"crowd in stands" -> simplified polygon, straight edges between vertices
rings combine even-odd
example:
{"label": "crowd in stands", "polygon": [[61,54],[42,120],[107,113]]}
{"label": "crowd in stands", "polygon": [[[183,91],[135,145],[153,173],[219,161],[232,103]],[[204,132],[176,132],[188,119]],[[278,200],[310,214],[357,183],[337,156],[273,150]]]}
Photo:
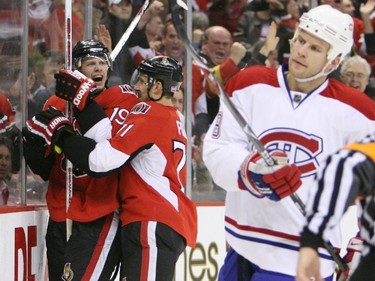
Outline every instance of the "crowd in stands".
{"label": "crowd in stands", "polygon": [[[288,60],[289,54],[289,42],[293,35],[300,16],[309,9],[310,1],[281,0],[192,0],[192,40],[194,47],[207,63],[216,77],[223,85],[236,73],[249,65],[260,64],[276,68]],[[27,120],[41,109],[44,103],[54,92],[54,75],[64,64],[65,45],[64,12],[64,0],[28,0],[28,63],[27,90],[28,109]],[[174,58],[184,66],[185,48],[171,20],[169,1],[163,0],[153,0],[113,64],[109,81],[109,85],[122,84],[132,84],[132,79],[140,62],[144,59],[161,54]],[[354,43],[350,57],[346,58],[340,69],[331,74],[332,79],[337,79],[375,99],[375,0],[360,1],[352,0],[319,0],[318,5],[327,4],[353,17],[354,23]],[[0,92],[8,99],[16,114],[12,121],[16,127],[21,128],[19,113],[21,109],[21,84],[22,16],[22,1],[0,1]],[[174,99],[183,113],[191,111],[194,117],[193,123],[194,153],[194,191],[220,190],[213,182],[204,166],[199,149],[202,137],[217,113],[220,100],[200,69],[193,63],[192,80],[184,83],[192,83],[192,93],[187,93],[183,90]],[[110,50],[114,48],[144,2],[140,0],[94,0],[92,9],[93,17],[93,36],[100,37]],[[84,37],[85,0],[73,0],[72,33],[73,45]],[[184,95],[192,96],[192,109],[182,105]],[[218,199],[197,196],[202,200]],[[201,174],[204,180],[198,178]]]}

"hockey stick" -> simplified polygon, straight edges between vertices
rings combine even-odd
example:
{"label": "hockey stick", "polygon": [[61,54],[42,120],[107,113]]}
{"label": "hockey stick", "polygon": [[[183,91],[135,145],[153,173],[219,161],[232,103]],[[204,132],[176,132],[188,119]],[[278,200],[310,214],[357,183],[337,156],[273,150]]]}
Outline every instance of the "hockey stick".
{"label": "hockey stick", "polygon": [[[68,71],[72,69],[72,0],[65,0],[65,40],[66,38],[65,47],[65,67]],[[66,163],[66,214],[68,211],[73,192],[73,167],[71,162],[67,159],[65,159]],[[66,238],[68,242],[72,232],[72,220],[66,218]],[[70,102],[66,102],[66,115],[72,122],[72,106]]]}
{"label": "hockey stick", "polygon": [[[249,141],[253,144],[255,148],[269,166],[272,166],[276,164],[274,160],[270,155],[241,114],[231,101],[222,86],[213,75],[209,67],[205,63],[196,51],[189,39],[183,24],[179,16],[179,9],[181,6],[177,4],[176,0],[171,0],[172,19],[179,36],[184,43],[185,46],[193,58],[196,64],[203,72],[205,76],[211,83],[211,84],[215,89],[221,100],[227,107],[248,138]],[[344,271],[348,268],[346,264],[335,250],[332,244],[328,241],[324,241],[324,246],[341,270]],[[291,198],[300,212],[304,215],[306,214],[305,209],[305,205],[296,193],[290,195]]]}
{"label": "hockey stick", "polygon": [[[151,1],[147,0],[146,0],[132,21],[118,42],[113,50],[110,55],[111,60],[114,61],[118,55],[124,45],[125,45],[129,38],[131,34],[134,30],[139,22],[141,18],[147,9]],[[186,4],[181,0],[177,0],[177,4],[181,7],[186,10],[188,10],[188,8]]]}
{"label": "hockey stick", "polygon": [[126,43],[129,38],[131,34],[134,30],[148,7],[150,3],[150,0],[145,0],[144,4],[142,6],[128,27],[118,42],[113,50],[110,55],[111,60],[114,61],[121,50]]}

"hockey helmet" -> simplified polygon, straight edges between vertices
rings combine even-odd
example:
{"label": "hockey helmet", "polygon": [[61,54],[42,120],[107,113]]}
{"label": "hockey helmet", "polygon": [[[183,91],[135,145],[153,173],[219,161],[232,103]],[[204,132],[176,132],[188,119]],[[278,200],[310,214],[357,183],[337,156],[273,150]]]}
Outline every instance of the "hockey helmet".
{"label": "hockey helmet", "polygon": [[72,54],[73,60],[73,64],[77,69],[81,68],[82,64],[82,59],[86,57],[94,57],[105,60],[109,68],[112,69],[112,61],[110,58],[108,49],[104,44],[97,40],[89,39],[91,40],[84,40],[77,42],[73,49]]}
{"label": "hockey helmet", "polygon": [[330,62],[338,56],[341,55],[341,60],[350,52],[353,44],[353,20],[351,16],[343,13],[329,5],[321,5],[311,9],[300,17],[298,28],[305,31],[330,44],[330,48],[327,57],[328,62]]}
{"label": "hockey helmet", "polygon": [[167,56],[157,56],[147,59],[141,62],[138,68],[138,72],[148,75],[148,88],[149,90],[156,81],[161,81],[163,85],[163,95],[169,95],[179,90],[183,79],[182,68],[175,59]]}

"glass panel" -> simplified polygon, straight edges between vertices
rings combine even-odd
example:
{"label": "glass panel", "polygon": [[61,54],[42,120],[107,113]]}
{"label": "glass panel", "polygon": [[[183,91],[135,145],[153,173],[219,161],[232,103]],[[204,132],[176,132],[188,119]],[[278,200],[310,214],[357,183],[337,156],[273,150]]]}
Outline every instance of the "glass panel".
{"label": "glass panel", "polygon": [[21,56],[22,45],[21,47],[23,29],[22,22],[22,1],[1,1],[0,4],[0,191],[1,195],[0,200],[0,205],[13,205],[20,204],[21,200],[20,169],[21,164],[20,157],[20,141],[21,115],[20,108],[22,73],[23,66]]}
{"label": "glass panel", "polygon": [[[4,105],[9,98],[9,111],[6,116],[14,126],[6,134],[12,148],[10,170],[7,177],[7,181],[10,185],[8,203],[14,205],[23,203],[22,194],[26,194],[27,204],[45,204],[45,195],[47,188],[47,183],[31,171],[27,166],[23,166],[20,147],[20,131],[25,120],[29,119],[43,108],[44,103],[54,92],[54,74],[64,65],[65,57],[65,27],[64,1],[41,1],[29,0],[26,4],[22,0],[14,1],[0,0],[0,74],[0,85],[1,95],[5,96]],[[222,189],[215,186],[204,166],[200,155],[201,143],[204,132],[200,125],[207,126],[199,120],[194,124],[193,118],[194,114],[192,96],[196,90],[192,78],[196,69],[191,64],[191,57],[185,53],[178,54],[176,46],[181,45],[184,50],[181,40],[176,39],[176,31],[171,25],[171,18],[167,6],[160,16],[162,22],[159,27],[158,18],[148,15],[149,20],[142,22],[143,28],[135,30],[115,60],[113,70],[110,77],[108,86],[123,83],[132,83],[132,77],[139,61],[137,59],[140,54],[144,57],[161,54],[165,54],[174,57],[184,65],[184,81],[182,94],[184,106],[183,112],[186,119],[186,126],[191,147],[188,158],[190,171],[188,185],[186,189],[188,195],[197,201],[223,201],[224,193]],[[121,2],[123,10],[119,14],[108,7],[108,1],[73,1],[72,27],[72,47],[78,40],[97,37],[111,49],[115,47],[119,40],[142,5],[143,1],[134,1],[131,7],[127,7],[130,2],[126,1]],[[186,25],[190,36],[192,8],[184,16]],[[147,36],[151,33],[155,33],[155,39],[147,41]],[[199,40],[194,32],[194,44],[199,47]],[[24,26],[28,26],[28,36],[23,36]],[[109,36],[103,36],[106,31],[103,26],[109,30]],[[27,5],[27,17],[22,14]],[[158,47],[162,42],[166,46],[162,48]],[[21,109],[24,103],[26,109]],[[23,174],[26,176],[23,183]],[[5,112],[5,108],[0,109]]]}

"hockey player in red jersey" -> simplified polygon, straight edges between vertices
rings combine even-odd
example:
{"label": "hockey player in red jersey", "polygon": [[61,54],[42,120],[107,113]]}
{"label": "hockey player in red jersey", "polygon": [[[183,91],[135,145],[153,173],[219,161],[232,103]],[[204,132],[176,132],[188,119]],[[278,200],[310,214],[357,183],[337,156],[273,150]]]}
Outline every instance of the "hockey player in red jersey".
{"label": "hockey player in red jersey", "polygon": [[[251,280],[294,281],[298,255],[298,244],[305,217],[289,195],[295,194],[305,203],[318,168],[328,155],[346,144],[356,141],[375,129],[375,104],[366,95],[335,80],[328,78],[328,74],[337,68],[343,59],[351,50],[353,42],[353,23],[351,17],[327,5],[321,5],[311,9],[300,17],[294,36],[290,42],[291,48],[288,64],[275,69],[259,66],[249,67],[238,73],[227,82],[225,89],[231,101],[252,129],[255,135],[272,154],[279,149],[285,154],[274,157],[278,165],[270,167],[255,153],[253,145],[226,106],[222,104],[219,111],[204,140],[203,159],[215,182],[227,191],[225,218],[226,238],[231,248],[220,271],[219,280]],[[322,277],[327,281],[333,279],[335,264],[331,255],[324,247],[319,247],[321,270]],[[336,227],[332,233],[331,242],[334,248],[341,248],[341,237],[340,228]],[[300,170],[302,185],[298,186],[294,164]],[[353,229],[358,224],[354,220]],[[243,267],[238,267],[239,262]]]}
{"label": "hockey player in red jersey", "polygon": [[357,243],[361,244],[361,258],[357,267],[351,275],[349,280],[354,281],[373,281],[375,277],[375,196],[374,198],[375,190],[375,135],[371,134],[360,142],[348,145],[329,156],[322,166],[319,170],[318,176],[311,190],[311,195],[306,206],[306,217],[307,221],[301,235],[299,258],[297,269],[296,281],[322,280],[319,263],[318,247],[332,236],[331,232],[333,227],[339,224],[345,212],[355,200],[360,210],[360,232],[363,243],[357,239]]}
{"label": "hockey player in red jersey", "polygon": [[[139,76],[135,86],[142,98],[149,101],[137,104],[133,109],[116,135],[110,139],[98,142],[90,138],[71,134],[71,127],[62,114],[51,108],[48,116],[43,112],[35,117],[29,125],[32,130],[44,136],[48,147],[53,150],[58,145],[73,165],[93,175],[98,176],[119,172],[119,198],[121,205],[120,219],[122,223],[121,234],[122,262],[121,279],[129,281],[138,280],[173,280],[175,264],[187,245],[194,247],[196,242],[197,228],[197,217],[195,204],[184,194],[186,179],[186,149],[187,141],[182,114],[172,106],[172,96],[179,88],[182,81],[182,69],[175,60],[166,56],[156,56],[142,62],[138,69]],[[100,131],[102,125],[101,121],[89,130]],[[89,107],[90,103],[86,104],[85,98],[81,96],[82,106]],[[76,99],[81,94],[78,90],[71,98]]]}
{"label": "hockey player in red jersey", "polygon": [[[88,176],[84,169],[73,166],[73,194],[68,211],[66,207],[65,156],[46,149],[42,138],[32,132],[32,128],[26,126],[23,130],[24,146],[24,156],[31,169],[45,180],[49,180],[48,189],[46,197],[50,217],[46,237],[49,280],[99,280],[108,281],[120,260],[120,245],[118,209],[120,205],[117,198],[118,190],[118,174],[113,174],[98,179]],[[128,85],[121,85],[105,88],[111,66],[108,49],[98,40],[84,40],[78,42],[73,49],[73,67],[83,74],[65,70],[61,70],[56,76],[56,95],[63,96],[70,91],[69,85],[73,85],[75,81],[70,75],[77,75],[82,83],[91,88],[90,101],[90,108],[100,107],[104,110],[100,116],[91,113],[91,108],[84,111],[74,110],[73,127],[76,133],[93,137],[98,141],[109,138],[121,128],[132,107],[140,101],[136,94]],[[44,111],[51,106],[65,112],[66,101],[56,96],[52,96],[45,104]],[[104,124],[105,130],[95,133],[89,130],[90,123],[108,116],[109,120]],[[66,244],[66,218],[73,219],[72,234]]]}

